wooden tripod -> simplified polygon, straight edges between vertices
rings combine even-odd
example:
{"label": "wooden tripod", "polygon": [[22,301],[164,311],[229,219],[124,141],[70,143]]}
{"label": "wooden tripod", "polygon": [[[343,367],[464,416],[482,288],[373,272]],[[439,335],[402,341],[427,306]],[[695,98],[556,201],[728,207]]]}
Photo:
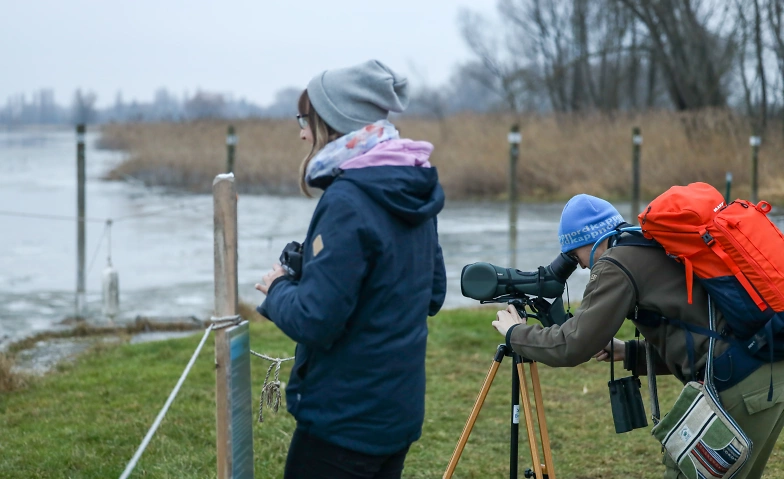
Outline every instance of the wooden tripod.
{"label": "wooden tripod", "polygon": [[[502,343],[498,348],[492,364],[489,370],[444,474],[443,479],[451,479],[464,448],[502,360],[506,356],[513,357],[512,382],[512,411],[510,453],[510,479],[517,479],[518,440],[519,422],[519,400],[522,395],[524,413],[533,465],[533,471],[529,469],[525,471],[524,477],[540,479],[556,479],[545,418],[537,365],[535,362],[522,358],[509,349]],[[534,432],[533,418],[524,364],[529,365],[536,409],[545,464],[541,464]]]}

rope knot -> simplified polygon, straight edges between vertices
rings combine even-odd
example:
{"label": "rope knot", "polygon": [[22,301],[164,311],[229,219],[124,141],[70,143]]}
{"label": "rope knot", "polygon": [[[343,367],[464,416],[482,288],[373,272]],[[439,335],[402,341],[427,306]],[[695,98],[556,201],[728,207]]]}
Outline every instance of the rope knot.
{"label": "rope knot", "polygon": [[[259,417],[258,422],[263,424],[263,409],[265,402],[268,408],[272,409],[273,413],[277,413],[281,402],[281,394],[279,376],[282,362],[293,360],[295,357],[283,358],[273,358],[250,350],[253,355],[272,362],[267,371],[261,392],[259,404]],[[270,382],[270,376],[274,367],[275,370],[274,377]]]}
{"label": "rope knot", "polygon": [[219,317],[212,316],[210,320],[211,322],[211,329],[216,330],[226,328],[231,326],[238,325],[242,321],[242,317],[239,315],[233,315],[229,316],[225,316]]}

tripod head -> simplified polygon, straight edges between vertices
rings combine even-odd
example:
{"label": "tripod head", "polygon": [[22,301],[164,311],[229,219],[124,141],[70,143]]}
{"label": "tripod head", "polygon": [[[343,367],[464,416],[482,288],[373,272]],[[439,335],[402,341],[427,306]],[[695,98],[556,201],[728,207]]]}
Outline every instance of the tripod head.
{"label": "tripod head", "polygon": [[[480,301],[481,304],[494,303],[505,303],[513,305],[521,316],[525,318],[531,317],[539,320],[543,327],[548,327],[556,324],[561,325],[567,320],[573,316],[571,312],[564,309],[563,299],[561,297],[557,298],[551,303],[542,297],[535,297],[524,295],[509,295],[491,300]],[[532,311],[530,312],[526,311],[526,305]]]}

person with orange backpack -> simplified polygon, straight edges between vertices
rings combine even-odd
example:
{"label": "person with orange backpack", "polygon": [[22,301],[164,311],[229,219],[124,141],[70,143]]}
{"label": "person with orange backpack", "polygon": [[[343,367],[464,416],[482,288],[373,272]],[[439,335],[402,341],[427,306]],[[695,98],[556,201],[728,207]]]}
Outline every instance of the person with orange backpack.
{"label": "person with orange backpack", "polygon": [[[523,357],[555,367],[573,367],[595,358],[599,360],[623,361],[626,369],[642,374],[646,373],[645,348],[654,358],[656,374],[671,373],[683,383],[704,380],[711,336],[715,343],[712,379],[724,410],[746,434],[753,445],[748,458],[740,470],[732,475],[715,475],[737,479],[760,478],[784,423],[784,362],[771,352],[775,341],[775,325],[757,336],[770,343],[752,353],[747,346],[754,341],[731,326],[721,309],[709,316],[709,295],[715,304],[722,306],[722,301],[713,298],[724,292],[710,285],[706,288],[702,279],[695,281],[686,274],[703,265],[703,260],[692,255],[694,250],[674,255],[667,246],[650,238],[661,238],[660,232],[633,231],[610,202],[583,193],[570,199],[564,207],[559,224],[561,251],[573,257],[584,268],[591,267],[590,276],[580,305],[572,317],[562,324],[548,327],[527,323],[512,306],[497,313],[493,326],[506,338],[507,345]],[[627,317],[632,320],[645,340],[620,341],[614,337]],[[664,453],[665,478],[699,477],[681,471],[677,463]],[[710,451],[712,465],[720,464],[722,451]],[[716,204],[716,213],[727,205]],[[711,330],[709,317],[716,320]],[[672,210],[689,209],[681,205]],[[639,216],[642,224],[645,212]]]}

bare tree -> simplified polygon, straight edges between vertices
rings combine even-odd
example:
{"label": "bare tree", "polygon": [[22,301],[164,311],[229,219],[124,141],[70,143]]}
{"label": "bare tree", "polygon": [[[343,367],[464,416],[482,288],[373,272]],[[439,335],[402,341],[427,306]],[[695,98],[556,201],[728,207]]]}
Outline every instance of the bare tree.
{"label": "bare tree", "polygon": [[77,89],[74,94],[72,106],[72,119],[75,124],[85,124],[94,122],[96,118],[96,110],[95,105],[98,98],[94,92],[89,92],[83,93],[81,89]]}
{"label": "bare tree", "polygon": [[751,117],[754,109],[751,91],[751,86],[748,78],[746,64],[747,53],[749,42],[749,31],[748,20],[742,3],[737,2],[737,11],[739,26],[738,53],[738,75],[740,79],[744,94],[744,101],[747,115]]}
{"label": "bare tree", "polygon": [[635,92],[639,85],[640,55],[646,52],[639,37],[634,16],[614,0],[499,0],[499,10],[509,26],[516,44],[533,52],[532,62],[555,111],[579,111],[597,109],[608,111],[636,104],[636,99],[629,100],[620,86],[628,84],[627,92]]}
{"label": "bare tree", "polygon": [[553,108],[557,111],[567,111],[575,102],[575,94],[569,95],[567,65],[571,59],[571,41],[569,19],[571,12],[570,0],[534,0],[521,2],[512,0],[500,0],[498,5],[502,16],[510,25],[515,46],[514,50],[519,52],[525,49],[533,51],[534,61],[543,79],[543,83]]}
{"label": "bare tree", "polygon": [[[752,119],[752,125],[756,134],[763,135],[767,127],[769,99],[768,90],[768,79],[764,60],[768,53],[768,49],[763,40],[765,26],[770,24],[773,29],[776,21],[763,22],[762,13],[765,6],[761,5],[759,0],[751,0],[751,4],[736,0],[736,11],[739,35],[738,46],[738,74],[743,88],[745,107],[748,117]],[[776,53],[775,30],[771,35],[774,39],[772,51]],[[747,57],[751,53],[752,58],[747,64]]]}
{"label": "bare tree", "polygon": [[775,89],[777,93],[774,97],[780,98],[784,97],[784,91],[781,90],[784,88],[784,23],[782,19],[784,11],[784,0],[767,0],[767,14],[769,27],[768,30],[772,39],[771,49],[775,58],[778,74],[777,82],[779,87]]}
{"label": "bare tree", "polygon": [[[608,112],[620,109],[664,106],[682,110],[726,106],[742,98],[733,92],[733,86],[743,86],[743,100],[763,130],[770,113],[771,106],[784,97],[784,0],[497,0],[503,30],[494,29],[482,16],[465,11],[460,16],[460,26],[464,37],[487,74],[481,77],[487,86],[497,90],[512,110],[523,108],[530,97],[547,98],[552,109],[561,112],[598,110]],[[774,81],[770,65],[774,54],[777,68]]]}
{"label": "bare tree", "polygon": [[[670,97],[675,107],[680,110],[713,106],[720,107],[727,104],[726,82],[732,67],[735,49],[733,23],[731,18],[728,0],[617,0],[633,13],[647,29],[657,64],[662,66]],[[722,27],[730,31],[721,32]]]}
{"label": "bare tree", "polygon": [[757,64],[757,78],[760,83],[760,89],[761,95],[760,99],[759,124],[759,133],[761,134],[765,131],[767,123],[767,108],[768,104],[767,91],[767,84],[763,59],[764,53],[764,49],[762,39],[762,20],[760,4],[760,0],[752,0],[754,8],[754,28],[755,48]]}
{"label": "bare tree", "polygon": [[459,17],[459,23],[462,35],[472,51],[490,75],[484,75],[476,79],[485,83],[488,79],[492,81],[484,86],[496,91],[503,99],[511,111],[516,112],[520,111],[525,95],[530,92],[534,80],[530,71],[524,65],[520,58],[509,54],[508,42],[502,49],[500,39],[490,33],[494,30],[489,23],[482,15],[466,10],[461,10]]}
{"label": "bare tree", "polygon": [[218,118],[223,116],[226,102],[222,94],[198,91],[194,96],[186,101],[184,105],[185,111],[189,119],[195,119]]}
{"label": "bare tree", "polygon": [[[472,111],[480,112],[505,109],[506,102],[502,96],[497,93],[499,89],[488,86],[498,83],[479,61],[470,61],[458,66],[451,75],[447,91],[446,100],[449,112]],[[532,110],[537,111],[543,108],[542,102],[536,97],[532,95],[526,95],[521,101],[520,106],[525,110]]]}

